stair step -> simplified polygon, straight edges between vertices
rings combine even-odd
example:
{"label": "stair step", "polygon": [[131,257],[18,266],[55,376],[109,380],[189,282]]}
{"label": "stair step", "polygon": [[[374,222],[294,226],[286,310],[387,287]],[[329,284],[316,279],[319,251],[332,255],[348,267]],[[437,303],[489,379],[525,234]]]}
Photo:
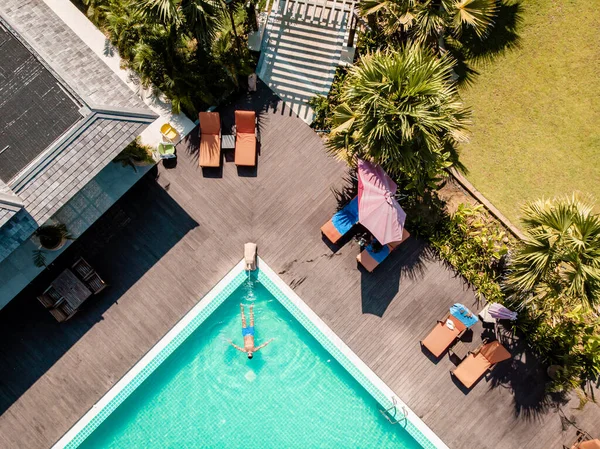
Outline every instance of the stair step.
{"label": "stair step", "polygon": [[295,80],[290,80],[289,78],[277,75],[273,75],[269,77],[269,81],[277,85],[279,89],[286,92],[288,91],[304,95],[310,97],[320,94],[321,95],[327,95],[330,90],[323,87],[318,87],[311,84],[307,81]]}
{"label": "stair step", "polygon": [[325,70],[334,70],[338,63],[339,58],[323,58],[323,62],[310,57],[304,57],[296,53],[288,54],[284,54],[280,49],[277,53],[276,60],[278,64],[292,65],[295,66],[305,68],[312,71],[321,72]]}
{"label": "stair step", "polygon": [[316,27],[308,28],[303,28],[289,27],[284,24],[277,30],[276,28],[274,31],[291,36],[303,38],[309,38],[312,40],[325,43],[335,42],[336,44],[343,33],[339,30],[334,31],[326,34],[317,32],[320,30]]}
{"label": "stair step", "polygon": [[297,60],[301,62],[307,62],[317,66],[325,64],[327,65],[336,64],[341,54],[341,50],[334,53],[312,53],[303,49],[295,47],[289,47],[283,43],[276,49],[272,49],[272,51],[267,50],[265,53],[265,57],[275,60],[281,56],[288,59]]}
{"label": "stair step", "polygon": [[310,37],[300,36],[289,34],[284,31],[283,34],[277,35],[269,34],[269,41],[279,42],[283,42],[297,46],[302,48],[307,47],[311,47],[317,51],[331,53],[329,52],[334,52],[340,48],[341,42],[337,41],[332,43],[326,43],[322,41],[318,41]]}
{"label": "stair step", "polygon": [[307,104],[310,99],[318,95],[318,94],[301,89],[294,88],[286,86],[282,86],[277,83],[271,83],[267,82],[266,84],[284,101],[294,100],[296,102],[301,102]]}
{"label": "stair step", "polygon": [[294,52],[299,55],[305,55],[324,58],[330,60],[334,57],[340,57],[342,50],[342,44],[325,48],[319,45],[312,45],[307,42],[296,40],[291,40],[284,36],[272,38],[270,35],[267,43],[270,48],[266,48],[270,52],[277,52],[281,49],[288,51]]}
{"label": "stair step", "polygon": [[326,66],[322,65],[319,69],[307,68],[302,65],[286,61],[283,61],[278,58],[273,67],[281,71],[300,74],[310,79],[323,80],[323,81],[332,79],[335,73],[335,66]]}
{"label": "stair step", "polygon": [[307,82],[316,88],[321,90],[325,89],[327,85],[331,84],[333,76],[331,76],[324,78],[316,78],[307,74],[292,70],[287,70],[283,68],[279,65],[277,65],[272,68],[270,72],[272,76],[279,76],[293,80],[297,80],[301,82]]}

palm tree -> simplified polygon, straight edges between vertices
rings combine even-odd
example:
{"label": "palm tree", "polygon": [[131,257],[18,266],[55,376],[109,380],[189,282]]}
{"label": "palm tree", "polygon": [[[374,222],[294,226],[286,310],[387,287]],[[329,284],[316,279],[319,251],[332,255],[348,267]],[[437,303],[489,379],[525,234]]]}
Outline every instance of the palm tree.
{"label": "palm tree", "polygon": [[399,51],[378,51],[364,56],[359,63],[350,69],[341,90],[341,104],[335,109],[333,119],[334,124],[328,144],[330,150],[351,163],[355,156],[370,160],[383,166],[390,174],[407,178],[409,188],[416,188],[420,193],[429,188],[435,188],[439,177],[445,173],[444,169],[459,163],[455,144],[465,141],[469,112],[460,102],[455,84],[451,77],[453,61],[449,56],[437,57],[431,50],[412,44]]}
{"label": "palm tree", "polygon": [[404,36],[408,35],[421,44],[426,44],[438,49],[443,48],[443,41],[447,32],[454,38],[459,37],[465,27],[473,29],[479,37],[483,38],[494,22],[498,7],[497,0],[364,0],[358,4],[362,15],[367,17],[375,16],[380,26],[388,36],[399,35]]}
{"label": "palm tree", "polygon": [[188,33],[196,39],[199,45],[204,46],[210,45],[211,41],[214,37],[217,29],[221,23],[222,13],[220,4],[213,0],[139,0],[138,4],[139,10],[143,17],[157,21],[167,27],[173,27],[180,32]]}
{"label": "palm tree", "polygon": [[526,204],[523,209],[523,221],[526,237],[513,260],[506,286],[511,296],[522,304],[531,306],[539,310],[557,313],[563,313],[575,307],[582,306],[587,310],[599,311],[600,301],[600,216],[593,213],[593,202],[589,199],[583,199],[575,195],[568,197],[559,197],[552,200],[538,200]]}

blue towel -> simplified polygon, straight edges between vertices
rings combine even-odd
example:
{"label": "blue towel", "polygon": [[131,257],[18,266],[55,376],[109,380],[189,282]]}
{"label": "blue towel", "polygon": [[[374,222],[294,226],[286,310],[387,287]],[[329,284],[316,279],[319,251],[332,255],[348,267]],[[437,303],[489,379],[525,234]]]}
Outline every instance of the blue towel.
{"label": "blue towel", "polygon": [[338,231],[342,235],[346,234],[358,221],[358,198],[356,197],[345,206],[332,217],[332,222],[334,226]]}
{"label": "blue towel", "polygon": [[373,249],[372,244],[368,244],[370,245],[367,245],[366,249],[370,256],[379,263],[386,259],[389,254],[390,254],[390,250],[388,246],[384,245],[377,253]]}
{"label": "blue towel", "polygon": [[[468,328],[472,326],[479,321],[476,315],[471,313],[467,307],[459,303],[457,303],[450,307],[450,312],[452,316],[456,318],[464,324]],[[469,313],[471,316],[467,316]]]}

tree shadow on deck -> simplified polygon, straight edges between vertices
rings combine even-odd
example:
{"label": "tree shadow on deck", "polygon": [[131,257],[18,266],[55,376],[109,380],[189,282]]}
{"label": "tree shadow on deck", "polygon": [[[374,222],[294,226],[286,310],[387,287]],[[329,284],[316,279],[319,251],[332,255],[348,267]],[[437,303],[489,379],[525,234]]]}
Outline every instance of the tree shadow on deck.
{"label": "tree shadow on deck", "polygon": [[[3,337],[0,341],[0,352],[2,359],[0,366],[0,415],[4,412],[41,377],[74,345],[97,323],[103,319],[104,312],[120,300],[123,294],[145,274],[191,230],[199,225],[156,183],[156,167],[136,184],[103,215],[77,240],[0,312],[0,325]],[[84,257],[109,285],[96,296],[91,296],[77,313],[68,321],[59,324],[36,298],[64,269],[69,267],[80,257]]]}
{"label": "tree shadow on deck", "polygon": [[566,404],[569,400],[569,394],[547,392],[546,386],[550,380],[546,372],[546,368],[527,347],[523,339],[500,327],[498,339],[513,357],[507,361],[499,363],[486,377],[489,383],[489,389],[502,388],[509,389],[513,395],[515,416],[522,419],[535,421],[551,410]]}
{"label": "tree shadow on deck", "polygon": [[434,255],[429,247],[423,242],[411,236],[386,258],[372,273],[359,266],[361,274],[361,289],[362,313],[367,313],[382,317],[392,301],[398,293],[403,279],[417,280],[424,275],[426,268],[426,262],[431,260]]}

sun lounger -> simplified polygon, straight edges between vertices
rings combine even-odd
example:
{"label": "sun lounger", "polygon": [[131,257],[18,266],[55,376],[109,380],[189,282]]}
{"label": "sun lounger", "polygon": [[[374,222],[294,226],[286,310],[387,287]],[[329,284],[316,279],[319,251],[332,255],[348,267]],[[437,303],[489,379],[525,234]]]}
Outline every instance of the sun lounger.
{"label": "sun lounger", "polygon": [[470,354],[450,373],[466,387],[470,388],[489,370],[493,369],[497,363],[511,358],[511,354],[497,341],[493,341],[482,345],[479,349]]}
{"label": "sun lounger", "polygon": [[235,111],[236,134],[235,151],[235,157],[234,161],[237,166],[256,166],[256,115],[254,111]]}
{"label": "sun lounger", "polygon": [[598,439],[594,439],[592,440],[588,440],[577,443],[573,445],[571,449],[600,449],[600,440]]}
{"label": "sun lounger", "polygon": [[[457,319],[453,319],[451,315],[449,315],[442,320],[438,321],[436,325],[426,338],[420,342],[422,346],[426,348],[433,355],[438,358],[455,342],[466,329],[466,327],[462,322]],[[452,320],[452,327],[447,324],[448,320]]]}
{"label": "sun lounger", "polygon": [[200,130],[199,164],[202,167],[219,167],[221,163],[221,129],[220,116],[218,112],[199,112]]}
{"label": "sun lounger", "polygon": [[345,205],[342,209],[335,213],[331,219],[321,227],[321,231],[328,239],[331,243],[336,244],[358,221],[358,197],[354,197],[349,203]]}
{"label": "sun lounger", "polygon": [[388,257],[390,253],[402,243],[411,235],[404,228],[401,242],[393,242],[383,246],[379,251],[375,252],[371,244],[370,244],[357,256],[357,260],[367,271],[371,272],[384,260]]}

